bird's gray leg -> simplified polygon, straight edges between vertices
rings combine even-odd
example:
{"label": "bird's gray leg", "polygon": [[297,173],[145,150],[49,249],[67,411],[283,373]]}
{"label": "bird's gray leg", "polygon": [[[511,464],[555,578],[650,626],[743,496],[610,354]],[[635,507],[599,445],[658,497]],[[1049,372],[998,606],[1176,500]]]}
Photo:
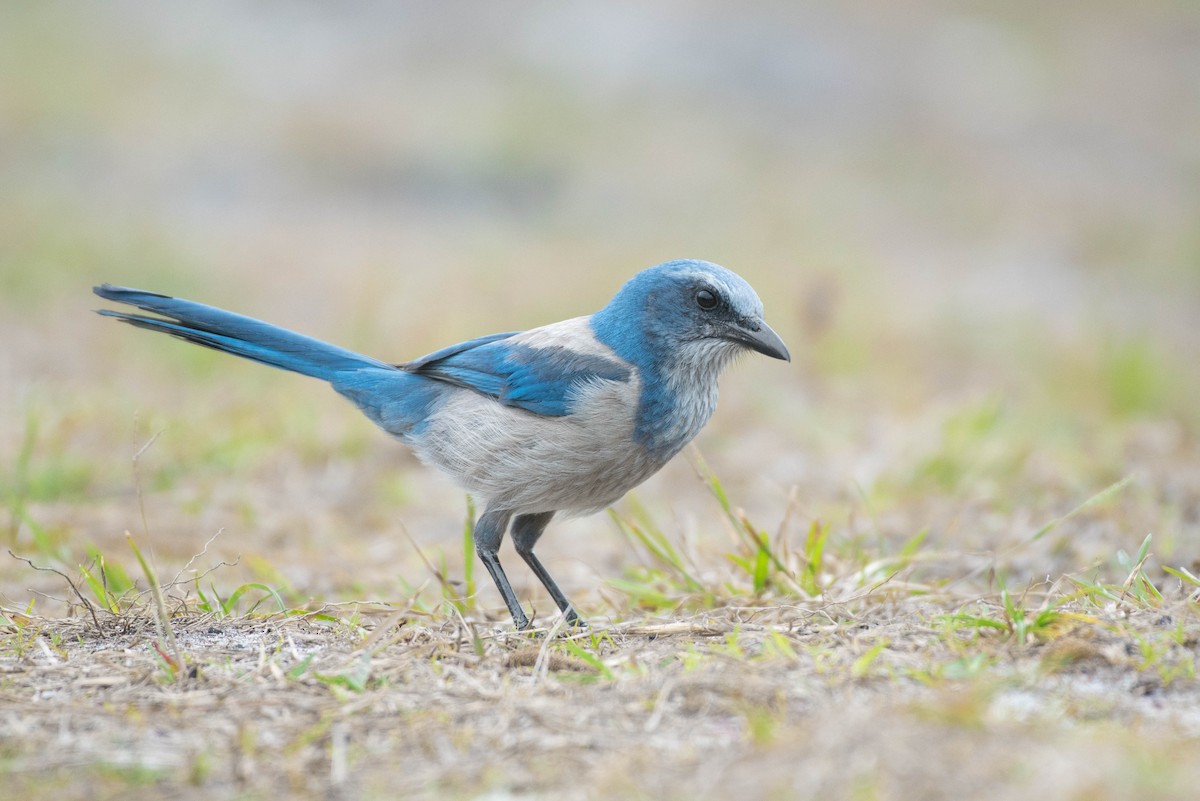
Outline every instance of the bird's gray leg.
{"label": "bird's gray leg", "polygon": [[498,559],[498,550],[511,517],[511,512],[506,510],[488,511],[478,519],[473,532],[473,536],[477,554],[487,569],[507,606],[517,630],[529,629],[530,622],[524,613]]}
{"label": "bird's gray leg", "polygon": [[553,516],[554,512],[532,514],[523,514],[516,517],[513,523],[512,532],[513,542],[516,550],[542,583],[566,618],[567,622],[573,625],[586,625],[579,618],[574,608],[566,598],[532,550]]}

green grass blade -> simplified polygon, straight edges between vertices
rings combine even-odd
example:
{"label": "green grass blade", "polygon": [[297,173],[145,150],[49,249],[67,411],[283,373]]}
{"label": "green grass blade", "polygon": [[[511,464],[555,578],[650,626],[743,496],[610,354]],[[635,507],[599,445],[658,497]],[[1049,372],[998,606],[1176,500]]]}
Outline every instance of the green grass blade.
{"label": "green grass blade", "polygon": [[563,651],[588,665],[607,680],[611,680],[615,677],[612,671],[598,656],[570,640],[564,640],[559,644]]}
{"label": "green grass blade", "polygon": [[674,548],[661,531],[651,527],[644,527],[623,518],[611,509],[610,516],[629,542],[639,545],[647,551],[655,561],[668,570],[677,578],[682,580],[688,592],[704,592],[703,585],[690,573],[678,551]]}
{"label": "green grass blade", "polygon": [[1184,582],[1189,583],[1196,587],[1200,588],[1200,577],[1198,577],[1182,566],[1175,568],[1164,565],[1162,568],[1164,572],[1177,578]]}
{"label": "green grass blade", "polygon": [[1057,526],[1082,512],[1111,498],[1126,488],[1132,481],[1134,476],[1131,474],[1110,485],[1084,501],[1066,514],[1050,522],[1042,527],[1032,536],[1031,540],[1038,540]]}
{"label": "green grass blade", "polygon": [[463,537],[464,587],[461,602],[461,609],[465,612],[474,608],[476,596],[476,587],[474,577],[475,562],[476,558],[473,535],[476,521],[476,511],[473,499],[470,495],[466,495],[467,512],[463,529]]}
{"label": "green grass blade", "polygon": [[170,649],[175,661],[173,667],[175,671],[183,670],[186,666],[185,656],[178,644],[166,605],[161,586],[153,569],[128,531],[125,532],[126,540],[140,566],[149,586],[154,602],[159,637]]}
{"label": "green grass blade", "polygon": [[235,613],[238,601],[250,590],[258,590],[264,593],[264,597],[257,600],[244,614],[248,616],[253,614],[260,604],[268,598],[274,599],[279,608],[278,612],[287,612],[287,607],[279,593],[274,588],[262,583],[252,582],[241,585],[235,589],[223,605],[223,610],[226,617]]}

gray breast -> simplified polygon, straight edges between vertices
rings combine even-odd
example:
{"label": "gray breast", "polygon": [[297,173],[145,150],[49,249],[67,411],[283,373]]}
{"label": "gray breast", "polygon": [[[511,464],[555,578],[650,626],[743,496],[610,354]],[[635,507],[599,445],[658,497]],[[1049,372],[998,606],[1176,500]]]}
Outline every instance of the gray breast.
{"label": "gray breast", "polygon": [[641,384],[636,376],[627,382],[600,380],[588,381],[573,389],[572,413],[562,417],[547,417],[503,405],[464,388],[450,393],[428,419],[420,439],[409,443],[422,460],[436,467],[492,507],[520,512],[562,511],[579,515],[605,508],[658,470],[666,460],[652,456],[633,440],[633,421]]}

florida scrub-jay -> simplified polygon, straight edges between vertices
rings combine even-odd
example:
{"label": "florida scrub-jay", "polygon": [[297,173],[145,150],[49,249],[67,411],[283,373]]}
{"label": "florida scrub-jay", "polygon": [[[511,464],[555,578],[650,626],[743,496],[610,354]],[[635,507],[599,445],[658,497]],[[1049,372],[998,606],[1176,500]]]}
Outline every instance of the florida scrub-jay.
{"label": "florida scrub-jay", "polygon": [[476,549],[520,630],[530,625],[500,563],[497,550],[510,528],[515,548],[571,623],[579,623],[577,614],[533,551],[555,513],[584,514],[604,509],[653,474],[697,435],[717,406],[719,372],[738,354],[748,349],[790,362],[787,346],[763,319],[763,304],[749,284],[728,269],[703,261],[680,259],[638,272],[601,311],[526,331],[490,335],[459,343],[406,363],[390,364],[257,320],[187,300],[105,284],[93,289],[101,297],[154,313],[157,317],[102,309],[100,314],[262,363],[327,381],[380,427],[410,447],[422,461],[438,468],[486,504],[473,532]]}

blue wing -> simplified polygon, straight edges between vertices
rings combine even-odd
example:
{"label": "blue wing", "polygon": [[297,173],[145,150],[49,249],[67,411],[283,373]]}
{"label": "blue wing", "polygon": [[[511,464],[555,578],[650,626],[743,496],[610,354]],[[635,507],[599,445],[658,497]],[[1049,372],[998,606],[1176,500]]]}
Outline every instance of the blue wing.
{"label": "blue wing", "polygon": [[487,336],[461,343],[398,366],[405,371],[467,388],[496,399],[502,404],[546,416],[565,416],[571,412],[572,388],[582,383],[597,380],[629,381],[631,373],[629,366],[617,360],[572,350],[565,346],[532,346],[514,340],[515,332]]}

